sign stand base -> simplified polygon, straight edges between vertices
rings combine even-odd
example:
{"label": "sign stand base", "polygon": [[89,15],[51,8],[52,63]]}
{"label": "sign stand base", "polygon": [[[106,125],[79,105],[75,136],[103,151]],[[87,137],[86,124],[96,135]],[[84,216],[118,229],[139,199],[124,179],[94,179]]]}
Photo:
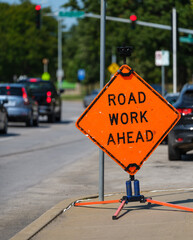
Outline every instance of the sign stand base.
{"label": "sign stand base", "polygon": [[[127,204],[129,202],[135,202],[140,201],[138,202],[144,203],[146,202],[146,198],[142,195],[141,196],[140,191],[139,180],[135,180],[135,179],[134,175],[130,175],[130,180],[128,181],[126,181],[126,190],[127,196],[123,196],[121,200],[121,204],[120,206],[112,217],[113,220],[116,220],[120,212],[126,203]],[[134,196],[133,193],[132,188],[132,184],[133,182],[134,190]],[[150,204],[152,203],[147,203]]]}
{"label": "sign stand base", "polygon": [[[154,200],[151,199],[153,198],[146,198],[142,195],[140,193],[139,181],[136,179],[136,181],[134,175],[130,175],[130,180],[128,181],[126,181],[126,193],[127,195],[118,200],[101,201],[93,202],[75,202],[74,206],[92,205],[99,204],[103,204],[116,203],[121,202],[121,204],[118,208],[114,215],[112,217],[113,220],[117,220],[118,218],[119,213],[120,213],[124,206],[130,202],[136,202],[145,203],[147,202],[149,207],[151,207],[152,202],[154,204],[161,205],[173,208],[179,209],[185,211],[193,212],[193,208],[190,208],[172,204],[158,201]],[[132,189],[132,188],[132,184],[134,187],[134,195]]]}

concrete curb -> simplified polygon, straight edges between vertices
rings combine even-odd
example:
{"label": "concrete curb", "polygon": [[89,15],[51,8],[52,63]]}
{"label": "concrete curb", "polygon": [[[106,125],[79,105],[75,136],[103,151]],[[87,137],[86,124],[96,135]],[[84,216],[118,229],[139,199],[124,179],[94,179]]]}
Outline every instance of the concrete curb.
{"label": "concrete curb", "polygon": [[12,240],[28,240],[32,238],[33,237],[45,227],[61,214],[63,213],[65,209],[66,209],[72,205],[73,207],[73,203],[77,201],[77,200],[81,200],[91,198],[98,198],[98,194],[93,196],[82,197],[78,198],[66,199],[60,202],[53,207],[47,211],[42,215],[27,226],[26,227],[11,238],[9,239]]}

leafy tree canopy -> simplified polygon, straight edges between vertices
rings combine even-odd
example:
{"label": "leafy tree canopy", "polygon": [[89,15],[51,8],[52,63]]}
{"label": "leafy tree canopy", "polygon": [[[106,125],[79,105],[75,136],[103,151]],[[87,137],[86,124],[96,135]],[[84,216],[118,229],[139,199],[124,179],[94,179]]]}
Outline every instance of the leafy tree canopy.
{"label": "leafy tree canopy", "polygon": [[[56,78],[57,60],[57,20],[53,17],[44,15],[51,12],[51,8],[46,8],[42,9],[42,25],[41,30],[36,29],[35,18],[35,5],[28,0],[21,0],[21,4],[17,4],[10,5],[6,3],[0,3],[0,81],[12,81],[14,75],[41,76],[43,69],[42,58],[49,58],[49,65],[48,69],[54,79]],[[155,66],[155,50],[170,50],[170,66],[166,68],[166,83],[172,83],[172,63],[171,40],[171,31],[142,26],[137,24],[134,30],[130,24],[106,20],[106,69],[112,63],[112,55],[116,54],[118,64],[122,65],[123,61],[117,53],[116,49],[124,43],[135,47],[132,55],[127,62],[137,73],[150,83],[161,83],[161,68]],[[83,67],[86,71],[86,78],[83,83],[86,84],[92,84],[99,82],[100,74],[100,19],[85,17],[78,19],[78,24],[74,25],[71,29],[63,34],[63,66],[65,73],[65,77],[68,81],[77,82],[77,70]],[[140,21],[171,25],[171,13],[174,6],[176,7],[178,14],[178,26],[181,28],[193,29],[193,7],[190,0],[106,0],[106,15],[121,18],[129,19],[131,14],[135,14]],[[184,83],[192,80],[192,70],[193,60],[192,55],[193,49],[193,45],[179,42],[178,51],[178,87],[182,86]],[[86,13],[100,14],[101,8],[101,0],[70,0],[63,7],[71,11],[83,11]],[[110,73],[106,70],[106,80],[108,81],[110,77]],[[179,33],[179,37],[188,35]]]}
{"label": "leafy tree canopy", "polygon": [[[116,48],[124,44],[133,46],[134,50],[132,55],[129,59],[127,63],[134,68],[136,72],[146,79],[149,83],[160,83],[161,79],[161,68],[155,66],[155,50],[170,50],[170,66],[166,68],[166,83],[172,82],[172,67],[171,36],[171,31],[136,25],[135,29],[131,29],[130,24],[110,21],[106,21],[106,69],[111,63],[111,59],[112,53],[116,53]],[[65,65],[67,78],[73,81],[77,78],[76,73],[79,68],[86,68],[87,76],[85,83],[94,83],[99,81],[100,47],[100,20],[86,17],[78,20],[78,25],[71,28],[70,37],[65,41],[66,56]],[[133,13],[137,16],[137,20],[142,21],[163,24],[171,26],[171,16],[172,8],[175,6],[179,15],[178,20],[178,26],[182,28],[193,29],[193,9],[189,0],[129,0],[107,0],[106,15],[116,17],[128,19]],[[192,57],[193,45],[184,43],[179,43],[178,52],[178,71],[179,69],[178,80],[179,86],[192,79],[192,71],[193,59]],[[100,0],[70,0],[63,6],[75,10],[82,10],[88,13],[100,14]],[[120,66],[123,62],[117,54],[117,62]],[[107,81],[110,74],[106,71]],[[179,36],[187,35],[180,33]]]}
{"label": "leafy tree canopy", "polygon": [[[57,24],[56,20],[52,17],[42,16],[42,25],[41,30],[36,29],[36,22],[35,5],[27,0],[23,0],[21,4],[17,5],[11,5],[4,3],[0,3],[0,34],[1,38],[0,43],[0,81],[12,81],[14,76],[26,75],[31,76],[41,76],[43,71],[42,58],[49,58],[49,70],[51,74],[55,76],[56,67],[57,51]],[[43,9],[43,13],[51,12],[49,8]]]}

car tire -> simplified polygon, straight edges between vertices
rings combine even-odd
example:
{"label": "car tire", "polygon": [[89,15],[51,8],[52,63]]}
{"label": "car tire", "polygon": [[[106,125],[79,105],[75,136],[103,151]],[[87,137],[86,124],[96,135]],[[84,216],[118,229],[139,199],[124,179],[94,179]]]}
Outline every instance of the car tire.
{"label": "car tire", "polygon": [[171,143],[169,137],[168,139],[168,159],[171,161],[177,160],[181,160],[181,154],[179,149],[173,147]]}
{"label": "car tire", "polygon": [[30,112],[30,116],[29,117],[26,121],[26,127],[32,127],[33,125],[33,119],[32,112]]}
{"label": "car tire", "polygon": [[33,126],[34,126],[38,127],[39,123],[39,116],[36,116],[38,117],[34,120],[33,121]]}
{"label": "car tire", "polygon": [[56,117],[55,121],[56,120],[58,122],[62,121],[61,120],[61,110]]}
{"label": "car tire", "polygon": [[48,115],[48,123],[54,123],[55,121],[55,113],[51,113],[53,114]]}
{"label": "car tire", "polygon": [[7,115],[4,120],[4,127],[1,131],[0,129],[0,133],[5,134],[7,134],[8,124],[8,120]]}

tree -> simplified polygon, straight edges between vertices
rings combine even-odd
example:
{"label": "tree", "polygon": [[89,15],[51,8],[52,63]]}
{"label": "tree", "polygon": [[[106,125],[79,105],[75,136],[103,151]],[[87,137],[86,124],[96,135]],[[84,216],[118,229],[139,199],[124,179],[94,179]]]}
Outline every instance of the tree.
{"label": "tree", "polygon": [[[35,5],[30,3],[31,2],[27,0],[18,5],[11,5],[3,3],[0,3],[0,34],[1,38],[0,43],[0,71],[1,81],[12,81],[14,75],[42,76],[41,75],[43,71],[42,60],[44,57],[49,58],[50,65],[49,66],[50,73],[54,76],[56,71],[57,47],[57,40],[56,36],[57,32],[57,23],[55,19],[51,17],[43,17],[43,23],[41,31],[36,29],[35,20]],[[44,12],[50,12],[50,8],[42,10]]]}
{"label": "tree", "polygon": [[[137,25],[133,31],[128,24],[109,21],[106,21],[106,68],[111,62],[112,49],[122,45],[124,43],[127,45],[132,45],[134,49],[132,56],[128,59],[128,64],[132,66],[137,73],[144,77],[147,82],[152,83],[161,83],[161,71],[159,67],[155,67],[155,50],[171,50],[171,33],[170,31],[141,26]],[[66,49],[74,43],[74,51],[66,53],[65,68],[68,75],[68,79],[75,80],[72,76],[72,72],[67,70],[73,66],[73,70],[76,72],[78,68],[83,67],[87,70],[87,77],[85,84],[99,81],[99,69],[100,39],[100,24],[99,20],[90,18],[84,18],[78,20],[78,25],[73,27],[70,33],[70,36],[65,45]],[[112,0],[107,2],[106,14],[109,16],[119,17],[128,19],[131,14],[135,13],[140,21],[143,21],[171,25],[171,14],[174,4],[174,0],[148,0],[144,1],[128,0],[122,0],[118,1]],[[178,60],[180,72],[178,81],[179,86],[190,80],[192,76],[192,69],[193,59],[191,55],[192,49],[193,46],[180,43],[178,52],[179,60]],[[190,0],[184,0],[182,1],[176,1],[176,8],[179,15],[179,27],[188,28],[193,29],[193,12],[190,6]],[[84,0],[80,1],[76,0],[70,0],[63,6],[69,8],[72,10],[81,10],[90,13],[100,14],[100,1]],[[166,68],[167,77],[166,79],[167,83],[172,82],[172,64]],[[118,64],[123,64],[122,59],[118,56]],[[109,73],[106,71],[106,79],[109,80]],[[172,63],[172,57],[170,62]]]}

